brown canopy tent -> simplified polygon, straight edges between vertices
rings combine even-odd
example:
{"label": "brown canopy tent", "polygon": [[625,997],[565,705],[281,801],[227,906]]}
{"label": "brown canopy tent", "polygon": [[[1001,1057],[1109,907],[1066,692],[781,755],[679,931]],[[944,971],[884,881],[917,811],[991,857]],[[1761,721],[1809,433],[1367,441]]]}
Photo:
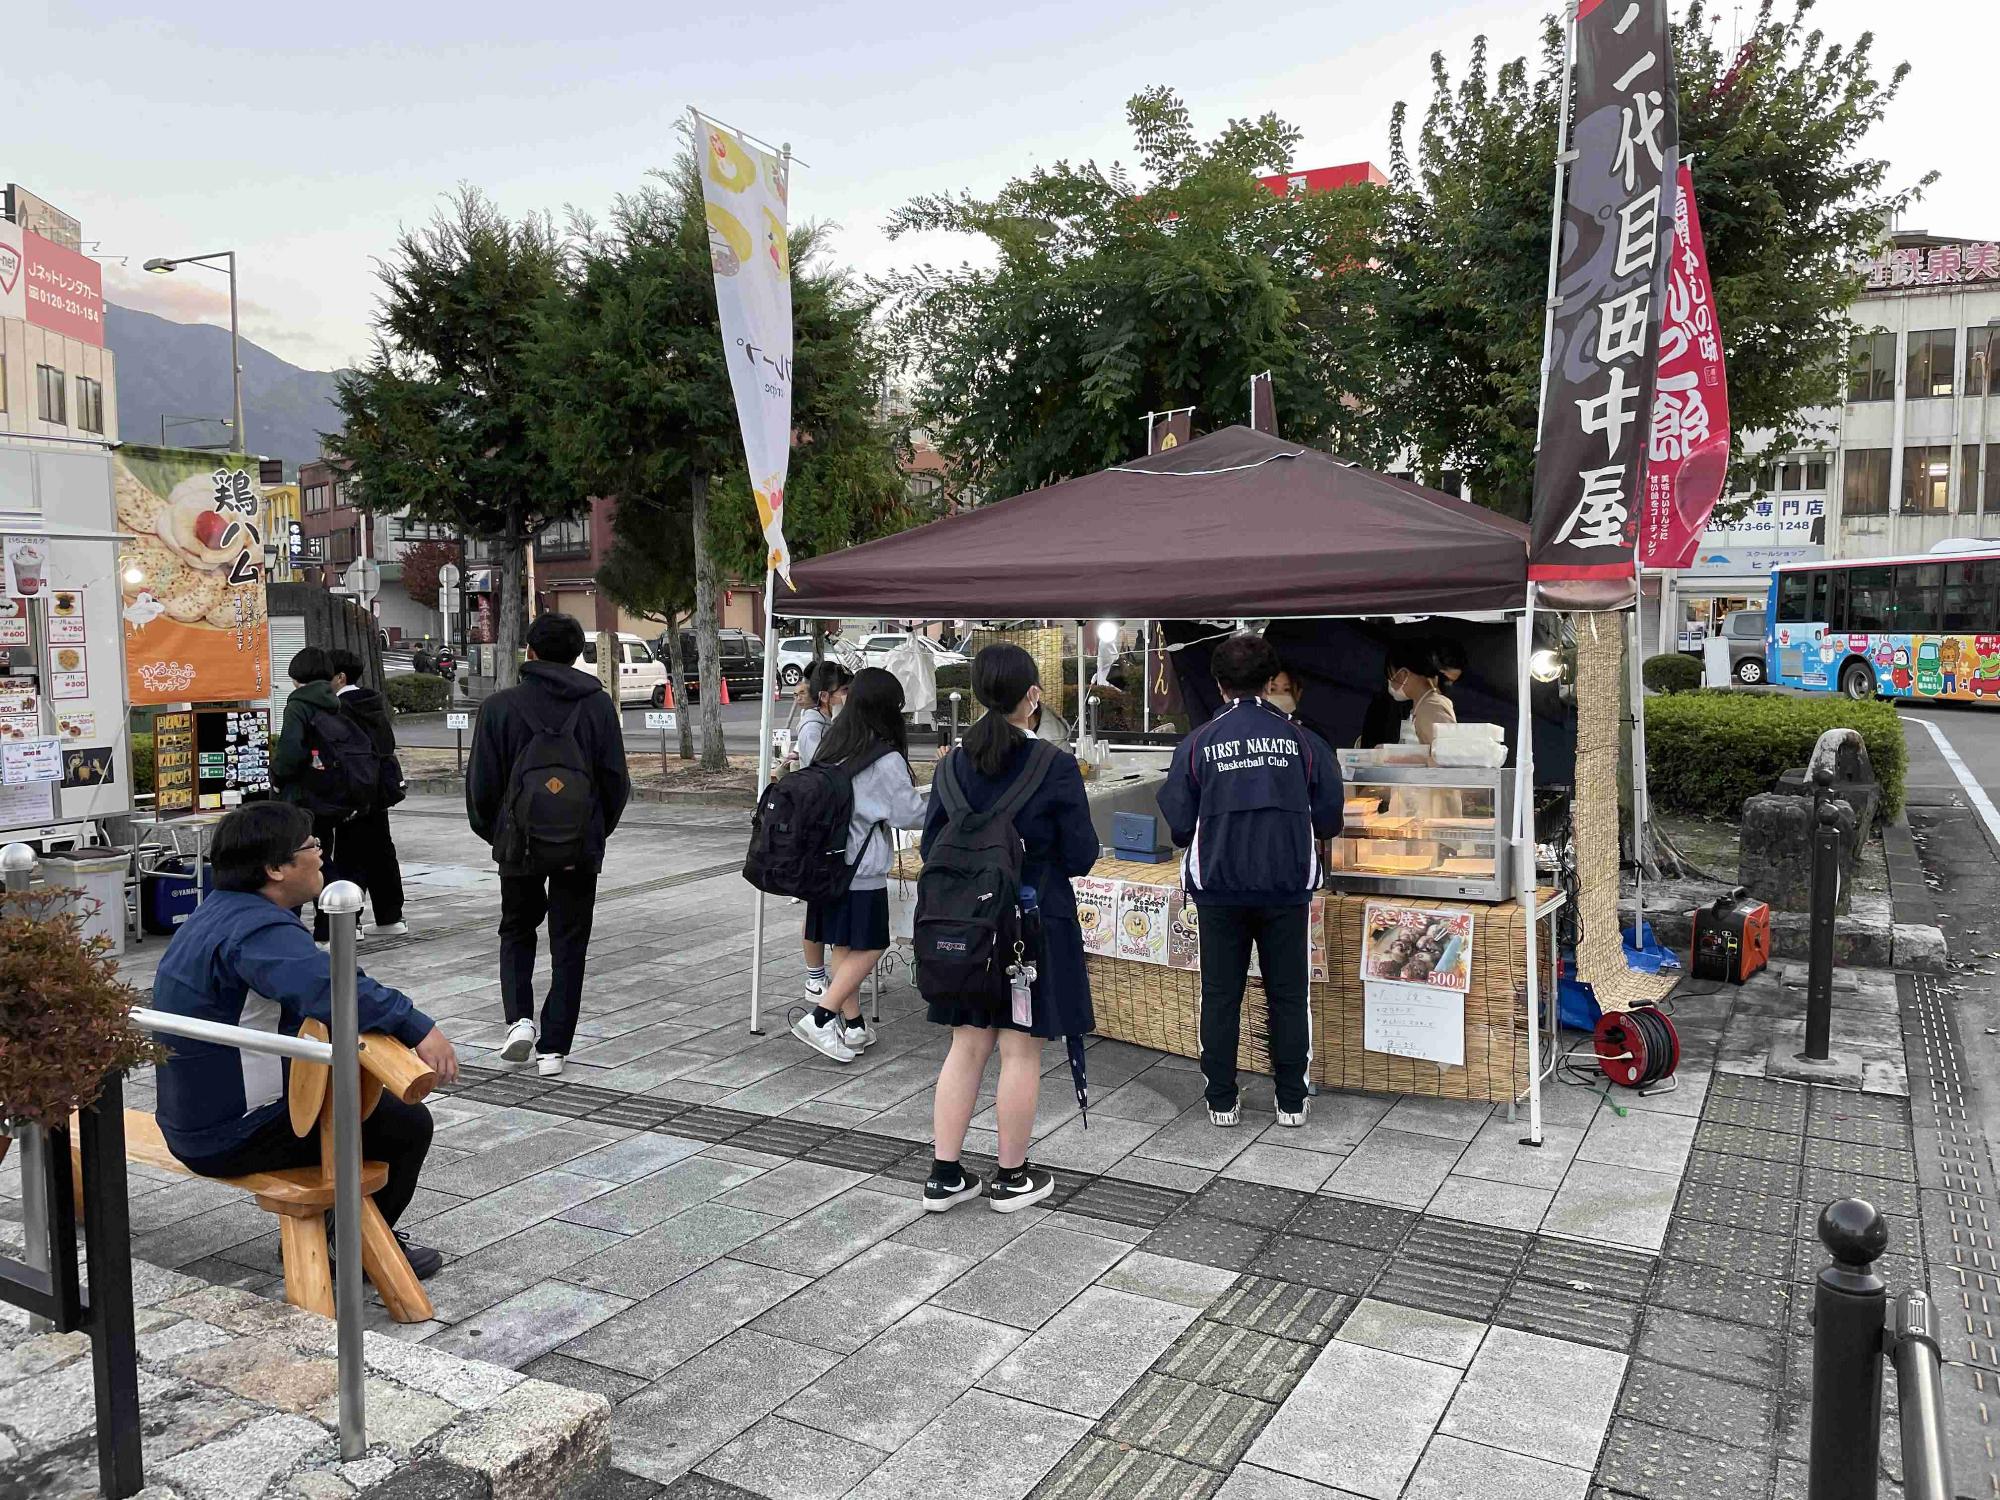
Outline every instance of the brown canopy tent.
{"label": "brown canopy tent", "polygon": [[928,619],[961,617],[1175,619],[1449,613],[1521,609],[1526,595],[1527,527],[1450,496],[1357,467],[1241,426],[1231,426],[1157,455],[1045,487],[916,529],[794,566],[795,591],[774,601],[779,613],[809,618],[882,617]]}

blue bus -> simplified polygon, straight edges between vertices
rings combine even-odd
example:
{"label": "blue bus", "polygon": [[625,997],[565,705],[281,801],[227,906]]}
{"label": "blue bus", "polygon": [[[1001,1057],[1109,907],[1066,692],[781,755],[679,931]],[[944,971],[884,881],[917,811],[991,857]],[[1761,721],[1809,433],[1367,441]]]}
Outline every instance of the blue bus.
{"label": "blue bus", "polygon": [[1771,682],[1808,691],[1840,692],[1855,700],[1873,696],[1977,702],[2000,701],[2000,547],[1985,551],[1947,543],[1949,549],[1918,556],[1788,565],[1773,570],[1766,609],[1766,648]]}

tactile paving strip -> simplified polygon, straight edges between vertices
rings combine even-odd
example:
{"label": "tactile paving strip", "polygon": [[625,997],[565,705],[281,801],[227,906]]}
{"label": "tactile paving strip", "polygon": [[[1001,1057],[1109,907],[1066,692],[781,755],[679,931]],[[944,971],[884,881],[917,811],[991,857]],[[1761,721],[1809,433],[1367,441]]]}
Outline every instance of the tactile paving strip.
{"label": "tactile paving strip", "polygon": [[695,1139],[716,1143],[727,1140],[752,1126],[766,1121],[769,1117],[704,1104],[677,1118],[672,1124],[673,1133]]}
{"label": "tactile paving strip", "polygon": [[1456,1272],[1423,1261],[1395,1261],[1371,1290],[1373,1297],[1426,1311],[1484,1322],[1492,1322],[1510,1283],[1508,1277],[1469,1271]]}
{"label": "tactile paving strip", "polygon": [[1701,1119],[1723,1125],[1752,1128],[1794,1135],[1804,1134],[1807,1127],[1807,1105],[1804,1099],[1765,1100],[1745,1098],[1718,1098],[1706,1102]]}
{"label": "tactile paving strip", "polygon": [[[1147,1500],[1208,1500],[1224,1482],[1224,1475],[1165,1456],[1099,1437],[1089,1437],[1076,1447],[1030,1494],[1030,1500]],[[745,1491],[730,1491],[732,1495],[746,1495]]]}
{"label": "tactile paving strip", "polygon": [[1773,1279],[1745,1276],[1737,1272],[1686,1262],[1664,1261],[1652,1300],[1655,1304],[1767,1328],[1783,1328],[1790,1315],[1792,1299],[1786,1283]]}
{"label": "tactile paving strip", "polygon": [[1767,1454],[1736,1448],[1708,1439],[1615,1417],[1599,1466],[1598,1477],[1607,1492],[1647,1500],[1763,1500],[1771,1490],[1773,1459]]}
{"label": "tactile paving strip", "polygon": [[1837,1127],[1844,1123],[1865,1121],[1910,1127],[1911,1109],[1908,1100],[1891,1095],[1867,1094],[1830,1090],[1814,1090],[1809,1111],[1809,1134],[1837,1136]]}
{"label": "tactile paving strip", "polygon": [[1523,1279],[1516,1280],[1492,1319],[1503,1326],[1622,1352],[1629,1351],[1637,1334],[1641,1304],[1597,1291],[1580,1290]]}
{"label": "tactile paving strip", "polygon": [[1689,1179],[1684,1181],[1674,1215],[1675,1221],[1690,1219],[1770,1233],[1781,1233],[1799,1208],[1790,1195],[1774,1196],[1748,1193],[1726,1185]]}
{"label": "tactile paving strip", "polygon": [[1649,1308],[1645,1314],[1637,1345],[1637,1361],[1671,1366],[1762,1389],[1776,1389],[1783,1373],[1785,1336],[1779,1331],[1663,1308]]}
{"label": "tactile paving strip", "polygon": [[587,1119],[632,1128],[650,1130],[663,1125],[684,1111],[681,1107],[670,1106],[667,1102],[639,1097],[626,1097],[591,1112]]}
{"label": "tactile paving strip", "polygon": [[1815,1137],[1805,1142],[1804,1164],[1809,1168],[1820,1168],[1878,1177],[1910,1179],[1915,1177],[1915,1157],[1906,1143],[1890,1148]]}
{"label": "tactile paving strip", "polygon": [[1679,1368],[1642,1361],[1633,1368],[1618,1406],[1622,1416],[1742,1448],[1767,1448],[1776,1436],[1777,1404],[1774,1392],[1754,1389]]}
{"label": "tactile paving strip", "polygon": [[1287,1233],[1277,1233],[1245,1268],[1253,1273],[1316,1288],[1358,1296],[1367,1292],[1383,1269],[1388,1258],[1386,1253],[1331,1243]]}
{"label": "tactile paving strip", "polygon": [[1920,1210],[1915,1181],[1883,1178],[1819,1167],[1807,1167],[1803,1173],[1798,1196],[1803,1203],[1823,1206],[1839,1198],[1853,1196],[1864,1198],[1879,1210],[1908,1218],[1916,1216]]}
{"label": "tactile paving strip", "polygon": [[1711,1079],[1709,1097],[1722,1100],[1743,1099],[1782,1104],[1787,1101],[1803,1097],[1810,1091],[1807,1085],[1753,1075],[1718,1072]]}
{"label": "tactile paving strip", "polygon": [[1671,1223],[1661,1253],[1674,1260],[1689,1261],[1780,1279],[1789,1279],[1792,1269],[1795,1237],[1780,1233],[1776,1234],[1711,1224],[1696,1219],[1677,1219]]}
{"label": "tactile paving strip", "polygon": [[808,1154],[812,1149],[825,1142],[833,1133],[829,1127],[781,1119],[769,1119],[750,1126],[729,1139],[733,1146],[772,1155],[794,1158]]}
{"label": "tactile paving strip", "polygon": [[1100,1177],[1081,1187],[1066,1205],[1068,1212],[1138,1227],[1155,1228],[1163,1224],[1185,1205],[1189,1195],[1173,1189]]}
{"label": "tactile paving strip", "polygon": [[1695,1149],[1690,1154],[1687,1166],[1687,1181],[1712,1184],[1736,1193],[1767,1198],[1791,1199],[1797,1196],[1800,1168],[1790,1161],[1767,1161],[1745,1156]]}
{"label": "tactile paving strip", "polygon": [[1319,1196],[1308,1202],[1286,1228],[1289,1232],[1375,1250],[1393,1250],[1416,1224],[1420,1216],[1411,1211],[1334,1196]]}
{"label": "tactile paving strip", "polygon": [[1230,1179],[1216,1179],[1196,1193],[1187,1205],[1189,1211],[1199,1215],[1268,1230],[1281,1229],[1313,1196],[1301,1191]]}
{"label": "tactile paving strip", "polygon": [[1510,1278],[1519,1268],[1531,1242],[1525,1233],[1469,1225],[1439,1218],[1424,1217],[1395,1254],[1393,1263],[1418,1262],[1456,1272]]}
{"label": "tactile paving strip", "polygon": [[1823,1120],[1817,1114],[1808,1130],[1811,1137],[1879,1148],[1908,1150],[1911,1143],[1911,1130],[1906,1120],[1888,1120],[1866,1117],[1845,1117],[1829,1111]]}
{"label": "tactile paving strip", "polygon": [[1151,1233],[1140,1247],[1150,1253],[1240,1272],[1251,1267],[1271,1238],[1270,1232],[1181,1212]]}
{"label": "tactile paving strip", "polygon": [[[1810,1242],[1811,1248],[1800,1251],[1802,1257],[1811,1257],[1816,1264],[1826,1256],[1818,1231],[1818,1222],[1825,1205],[1807,1202],[1795,1205],[1794,1229],[1796,1238]],[[1924,1242],[1917,1218],[1899,1215],[1883,1214],[1889,1230],[1889,1252],[1917,1252]]]}
{"label": "tactile paving strip", "polygon": [[1240,1460],[1277,1408],[1231,1392],[1157,1374],[1147,1374],[1119,1403],[1097,1429],[1102,1437],[1219,1471],[1226,1471]]}
{"label": "tactile paving strip", "polygon": [[1312,1364],[1318,1352],[1314,1346],[1206,1319],[1198,1321],[1154,1366],[1159,1373],[1200,1384],[1214,1386],[1261,1401],[1280,1404]]}
{"label": "tactile paving strip", "polygon": [[1351,1309],[1354,1299],[1321,1289],[1255,1276],[1245,1276],[1207,1309],[1207,1319],[1317,1346],[1329,1343]]}
{"label": "tactile paving strip", "polygon": [[928,1170],[929,1150],[914,1143],[887,1137],[861,1133],[836,1134],[805,1153],[805,1160],[850,1170],[880,1173],[898,1163],[922,1155]]}
{"label": "tactile paving strip", "polygon": [[1696,1129],[1694,1149],[1776,1162],[1796,1162],[1800,1156],[1801,1137],[1797,1135],[1732,1125],[1704,1123]]}
{"label": "tactile paving strip", "polygon": [[607,1105],[611,1100],[585,1097],[566,1089],[557,1089],[536,1099],[524,1106],[538,1112],[574,1119],[580,1119]]}
{"label": "tactile paving strip", "polygon": [[1526,1279],[1637,1301],[1642,1300],[1658,1263],[1655,1256],[1599,1245],[1538,1237],[1527,1251],[1519,1274]]}

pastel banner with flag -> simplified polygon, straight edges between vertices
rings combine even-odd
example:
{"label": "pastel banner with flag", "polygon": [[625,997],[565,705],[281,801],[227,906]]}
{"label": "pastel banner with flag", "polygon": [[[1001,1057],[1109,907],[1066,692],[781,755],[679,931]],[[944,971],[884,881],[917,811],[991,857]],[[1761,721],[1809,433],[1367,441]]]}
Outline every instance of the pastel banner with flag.
{"label": "pastel banner with flag", "polygon": [[1727,480],[1731,437],[1727,383],[1721,335],[1689,165],[1680,164],[1667,288],[1662,314],[1647,471],[1646,500],[1640,543],[1642,564],[1652,568],[1686,568],[1693,564],[1702,533]]}
{"label": "pastel banner with flag", "polygon": [[793,331],[787,220],[789,162],[757,147],[725,127],[693,111],[721,334],[770,567],[790,586],[790,557],[783,530],[784,494],[788,471],[791,431]]}

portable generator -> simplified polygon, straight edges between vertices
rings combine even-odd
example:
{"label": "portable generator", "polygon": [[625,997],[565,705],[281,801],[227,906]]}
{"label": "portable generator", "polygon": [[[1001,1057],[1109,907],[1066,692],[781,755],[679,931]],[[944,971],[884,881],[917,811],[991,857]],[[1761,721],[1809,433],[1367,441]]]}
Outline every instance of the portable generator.
{"label": "portable generator", "polygon": [[1690,970],[1693,978],[1742,984],[1768,964],[1771,944],[1769,904],[1749,898],[1746,888],[1739,887],[1694,913]]}

